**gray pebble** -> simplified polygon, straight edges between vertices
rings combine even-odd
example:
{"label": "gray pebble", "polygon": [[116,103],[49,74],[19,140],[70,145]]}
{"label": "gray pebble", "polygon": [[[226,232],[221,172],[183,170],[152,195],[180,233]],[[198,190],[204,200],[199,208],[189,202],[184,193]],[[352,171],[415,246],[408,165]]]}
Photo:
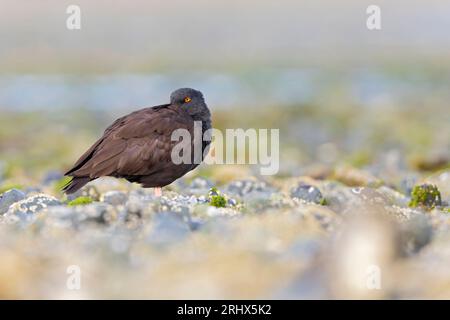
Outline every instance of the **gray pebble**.
{"label": "gray pebble", "polygon": [[433,229],[429,219],[426,215],[422,214],[416,214],[410,219],[404,223],[400,225],[401,231],[401,240],[403,251],[408,255],[416,253],[431,241],[433,236]]}
{"label": "gray pebble", "polygon": [[322,194],[318,188],[310,185],[304,184],[299,184],[299,185],[291,190],[291,197],[306,201],[306,202],[310,202],[318,204],[322,203],[323,199],[324,199]]}
{"label": "gray pebble", "polygon": [[11,189],[0,195],[0,214],[3,214],[8,211],[9,208],[12,204],[17,202],[25,198],[25,193],[19,190],[15,189]]}
{"label": "gray pebble", "polygon": [[209,180],[204,178],[198,177],[194,179],[193,179],[190,185],[190,188],[193,189],[209,189],[215,185]]}
{"label": "gray pebble", "polygon": [[118,205],[122,205],[126,203],[128,199],[128,197],[126,193],[121,191],[109,191],[102,195],[101,200],[106,203],[116,206]]}
{"label": "gray pebble", "polygon": [[272,194],[275,190],[262,181],[248,180],[238,180],[230,183],[226,188],[226,193],[227,193],[241,197],[243,197],[249,194],[254,192]]}

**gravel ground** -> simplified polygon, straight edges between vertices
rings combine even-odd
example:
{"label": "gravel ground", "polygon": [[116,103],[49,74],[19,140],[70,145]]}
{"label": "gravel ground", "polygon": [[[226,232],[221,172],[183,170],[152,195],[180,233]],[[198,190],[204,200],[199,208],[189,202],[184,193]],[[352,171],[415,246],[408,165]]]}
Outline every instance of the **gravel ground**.
{"label": "gravel ground", "polygon": [[[162,198],[154,198],[152,190],[108,178],[97,180],[69,199],[51,196],[47,184],[24,191],[11,189],[0,196],[0,298],[159,298],[254,299],[343,298],[450,298],[450,278],[447,267],[450,263],[448,202],[450,198],[450,170],[428,178],[441,190],[443,204],[434,208],[409,208],[409,192],[380,183],[366,172],[347,171],[337,180],[317,180],[307,177],[286,178],[268,182],[254,178],[232,181],[215,189],[212,181],[197,177],[189,182],[182,179],[164,190]],[[68,206],[68,201],[80,196],[89,196],[93,203]],[[365,180],[356,187],[348,186],[346,178]],[[218,203],[225,207],[214,207]]]}

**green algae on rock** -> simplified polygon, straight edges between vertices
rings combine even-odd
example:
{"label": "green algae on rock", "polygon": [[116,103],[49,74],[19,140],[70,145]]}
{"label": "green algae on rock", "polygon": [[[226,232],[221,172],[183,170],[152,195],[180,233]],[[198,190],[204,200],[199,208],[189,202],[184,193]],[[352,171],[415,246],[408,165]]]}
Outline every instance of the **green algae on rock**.
{"label": "green algae on rock", "polygon": [[442,205],[441,194],[439,190],[435,185],[427,184],[419,185],[414,187],[411,193],[411,199],[409,203],[409,207],[423,207],[431,209],[437,206]]}
{"label": "green algae on rock", "polygon": [[218,207],[226,207],[226,201],[224,196],[220,195],[212,195],[210,201],[211,206]]}
{"label": "green algae on rock", "polygon": [[93,202],[92,198],[85,196],[81,196],[67,203],[68,206],[73,206],[84,205],[91,204]]}
{"label": "green algae on rock", "polygon": [[218,208],[225,207],[227,202],[224,196],[220,194],[219,190],[215,187],[212,187],[209,192],[210,204],[210,205]]}

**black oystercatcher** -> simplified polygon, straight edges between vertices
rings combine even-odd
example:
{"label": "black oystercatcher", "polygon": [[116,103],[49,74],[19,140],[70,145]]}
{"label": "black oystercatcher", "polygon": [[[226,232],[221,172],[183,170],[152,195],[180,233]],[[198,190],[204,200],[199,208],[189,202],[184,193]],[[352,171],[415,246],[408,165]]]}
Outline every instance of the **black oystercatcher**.
{"label": "black oystercatcher", "polygon": [[[211,115],[201,92],[190,88],[182,88],[173,92],[170,97],[170,104],[161,105],[138,110],[118,119],[104,131],[103,136],[89,148],[65,175],[74,178],[62,189],[65,193],[70,194],[75,192],[89,182],[103,176],[110,176],[118,178],[124,178],[129,181],[139,183],[145,188],[154,187],[156,195],[161,196],[161,188],[173,182],[198,166],[198,161],[194,161],[194,122],[201,121],[202,133],[211,128]],[[172,132],[177,129],[186,129],[190,134],[191,138],[192,161],[186,161],[182,163],[172,161],[172,148],[180,142],[171,140]],[[205,141],[200,136],[201,161],[211,141]]]}

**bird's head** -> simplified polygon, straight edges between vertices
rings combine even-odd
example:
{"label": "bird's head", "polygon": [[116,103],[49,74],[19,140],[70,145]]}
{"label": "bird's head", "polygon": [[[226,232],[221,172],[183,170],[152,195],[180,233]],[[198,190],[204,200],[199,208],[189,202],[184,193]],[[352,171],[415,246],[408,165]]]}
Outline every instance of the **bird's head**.
{"label": "bird's head", "polygon": [[188,114],[195,118],[201,120],[206,117],[210,117],[210,113],[204,99],[203,94],[199,91],[189,88],[182,88],[176,90],[171,94],[170,99],[170,103],[174,105],[180,106],[187,111]]}

